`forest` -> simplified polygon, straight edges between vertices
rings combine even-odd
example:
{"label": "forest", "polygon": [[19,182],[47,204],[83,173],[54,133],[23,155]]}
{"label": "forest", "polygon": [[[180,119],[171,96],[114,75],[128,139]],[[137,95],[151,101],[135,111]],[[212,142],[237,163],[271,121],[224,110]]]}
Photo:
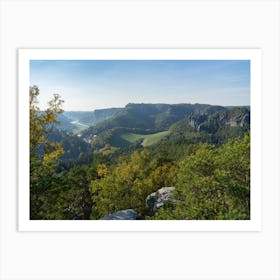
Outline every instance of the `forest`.
{"label": "forest", "polygon": [[29,90],[30,134],[30,220],[100,220],[121,219],[154,220],[250,220],[250,106],[216,106],[205,104],[163,104],[129,103],[123,108],[113,108],[88,111],[62,111],[63,99],[56,93],[49,102],[47,110],[39,109],[40,90],[38,86],[31,86]]}

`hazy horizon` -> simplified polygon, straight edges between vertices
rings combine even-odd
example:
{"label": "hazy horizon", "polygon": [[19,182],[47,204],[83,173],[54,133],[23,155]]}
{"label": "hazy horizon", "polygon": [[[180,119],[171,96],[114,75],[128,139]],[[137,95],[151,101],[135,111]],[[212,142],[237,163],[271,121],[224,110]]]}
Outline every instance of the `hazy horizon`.
{"label": "hazy horizon", "polygon": [[129,103],[147,103],[178,104],[182,103],[191,104],[197,103],[224,106],[250,106],[250,60],[245,60],[30,60],[30,86],[36,85],[40,88],[39,105],[43,111],[46,107],[47,101],[51,99],[54,93],[58,93],[65,102],[62,108],[66,111],[92,111],[97,109],[122,108]]}
{"label": "hazy horizon", "polygon": [[196,105],[194,104],[207,105],[215,106],[230,107],[250,107],[250,105],[226,105],[202,103],[129,103],[122,107],[109,107],[99,108],[95,108],[91,110],[66,110],[64,109],[65,112],[71,112],[69,111],[78,112],[86,112],[98,110],[113,109],[115,108],[120,109],[124,108],[129,104],[137,104],[135,105],[142,104],[149,104],[154,105],[158,104],[163,105],[172,105],[187,104]]}

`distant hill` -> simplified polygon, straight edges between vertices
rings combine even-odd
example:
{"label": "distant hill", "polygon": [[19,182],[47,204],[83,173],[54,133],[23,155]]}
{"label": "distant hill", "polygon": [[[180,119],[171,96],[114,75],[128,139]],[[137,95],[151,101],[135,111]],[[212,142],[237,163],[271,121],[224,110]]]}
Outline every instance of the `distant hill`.
{"label": "distant hill", "polygon": [[78,133],[87,128],[105,120],[112,117],[122,110],[121,108],[110,108],[108,109],[97,109],[93,111],[64,111],[60,116],[59,114],[58,119],[60,122],[56,127],[61,130],[64,130]]}
{"label": "distant hill", "polygon": [[83,135],[86,136],[92,134],[97,134],[112,128],[120,127],[125,128],[135,128],[150,131],[157,132],[162,131],[167,129],[174,123],[189,115],[194,114],[211,114],[225,108],[220,106],[215,106],[200,104],[173,104],[175,105],[167,104],[135,104],[129,103],[121,110],[115,116],[104,121],[99,123],[91,128],[83,132]]}
{"label": "distant hill", "polygon": [[78,128],[77,127],[76,125],[71,122],[74,121],[65,115],[65,111],[64,113],[60,114],[57,116],[57,120],[60,122],[54,126],[59,130],[63,130],[71,132]]}
{"label": "distant hill", "polygon": [[90,126],[94,125],[109,118],[110,118],[115,115],[120,111],[123,109],[121,108],[111,108],[107,109],[98,109],[91,111],[66,111],[62,114],[73,121],[78,121],[83,124]]}
{"label": "distant hill", "polygon": [[216,143],[228,138],[242,135],[250,129],[250,109],[247,107],[232,107],[215,106],[204,104],[134,104],[130,103],[111,117],[92,126],[82,132],[82,138],[99,148],[109,145],[116,147],[125,147],[134,144],[139,144],[143,146],[148,146],[156,143],[165,138],[175,138],[182,137],[183,139],[190,138],[197,139],[194,141],[204,141]]}
{"label": "distant hill", "polygon": [[224,143],[230,138],[242,137],[246,132],[250,130],[250,110],[248,106],[240,107],[235,107],[225,107],[224,109],[212,114],[207,115],[203,114],[192,114],[185,118],[173,124],[170,128],[170,137],[179,139],[180,138],[187,139],[191,142],[196,141],[206,142],[215,144],[220,143]]}

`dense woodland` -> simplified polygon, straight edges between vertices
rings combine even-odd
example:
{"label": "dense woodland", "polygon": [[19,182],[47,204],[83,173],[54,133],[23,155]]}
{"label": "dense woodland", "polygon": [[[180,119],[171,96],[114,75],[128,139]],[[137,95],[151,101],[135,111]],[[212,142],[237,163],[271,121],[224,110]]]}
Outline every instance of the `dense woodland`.
{"label": "dense woodland", "polygon": [[[236,220],[250,219],[250,107],[228,107],[199,104],[127,104],[125,108],[115,108],[85,112],[63,112],[62,107],[63,101],[59,95],[54,95],[47,110],[41,111],[38,105],[40,94],[38,86],[32,86],[30,90],[30,219],[42,220],[49,219],[65,220],[84,219],[100,219],[108,214],[131,208],[136,211],[139,219],[181,219],[210,220],[225,219]],[[156,209],[147,204],[147,197],[161,189],[173,187],[172,195]]]}

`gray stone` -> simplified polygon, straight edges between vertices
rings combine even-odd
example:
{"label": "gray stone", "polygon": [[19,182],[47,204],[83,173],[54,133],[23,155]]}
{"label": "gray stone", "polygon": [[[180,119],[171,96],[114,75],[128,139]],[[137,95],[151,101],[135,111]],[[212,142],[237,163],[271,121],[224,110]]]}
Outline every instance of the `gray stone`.
{"label": "gray stone", "polygon": [[114,214],[109,214],[101,218],[100,220],[136,220],[138,219],[138,215],[136,211],[132,209],[125,209],[127,210],[123,210],[113,213]]}
{"label": "gray stone", "polygon": [[164,202],[169,201],[175,201],[175,199],[173,199],[173,192],[175,188],[173,187],[164,187],[151,194],[146,198],[146,206],[153,212],[157,211],[158,209],[164,205]]}

